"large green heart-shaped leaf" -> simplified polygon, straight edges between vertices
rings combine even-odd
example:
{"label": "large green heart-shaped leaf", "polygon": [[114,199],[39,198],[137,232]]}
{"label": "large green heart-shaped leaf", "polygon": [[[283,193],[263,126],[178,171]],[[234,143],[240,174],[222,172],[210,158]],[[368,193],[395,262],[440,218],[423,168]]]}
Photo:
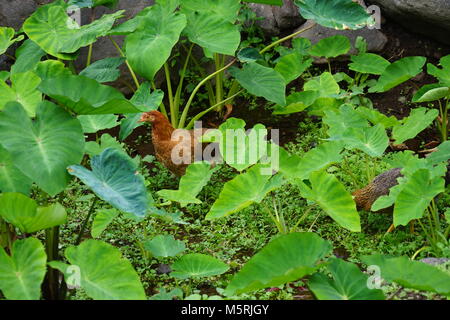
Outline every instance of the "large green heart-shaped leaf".
{"label": "large green heart-shaped leaf", "polygon": [[24,23],[23,28],[28,37],[40,46],[46,52],[58,58],[66,60],[73,60],[76,56],[72,55],[79,49],[95,42],[97,38],[105,35],[112,27],[116,19],[121,18],[123,11],[119,11],[112,14],[107,14],[90,24],[81,27],[66,14],[67,4],[60,0],[53,3],[39,7]]}
{"label": "large green heart-shaped leaf", "polygon": [[23,73],[29,71],[33,71],[38,63],[45,54],[44,50],[41,50],[39,46],[31,40],[27,39],[16,51],[16,60],[14,64],[11,68],[11,72],[14,74],[19,73]]}
{"label": "large green heart-shaped leaf", "polygon": [[274,70],[279,73],[284,77],[286,84],[288,84],[299,77],[301,75],[312,65],[312,59],[308,57],[302,56],[299,52],[295,52],[285,55],[278,60]]}
{"label": "large green heart-shaped leaf", "polygon": [[183,207],[190,203],[194,203],[198,204],[202,202],[196,198],[198,194],[208,182],[210,180],[211,176],[218,168],[211,169],[210,163],[206,162],[196,162],[188,166],[185,175],[181,177],[179,186],[179,190],[169,190],[165,189],[158,192],[158,194],[165,199],[178,202]]}
{"label": "large green heart-shaped leaf", "polygon": [[394,209],[394,224],[395,226],[408,224],[411,220],[418,219],[422,217],[426,209],[435,196],[445,191],[445,180],[441,177],[436,177],[431,179],[429,171],[425,169],[420,169],[413,174],[406,183],[396,199]]}
{"label": "large green heart-shaped leaf", "polygon": [[413,138],[425,129],[435,120],[439,113],[439,111],[435,109],[430,110],[422,107],[420,108],[412,109],[410,115],[406,118],[402,119],[399,124],[393,127],[392,136],[395,140],[395,144],[400,144],[409,139]]}
{"label": "large green heart-shaped leaf", "polygon": [[0,27],[0,55],[1,55],[6,52],[7,49],[15,42],[22,41],[24,37],[20,36],[14,39],[15,34],[15,30],[13,28],[5,27]]}
{"label": "large green heart-shaped leaf", "polygon": [[0,114],[0,143],[10,154],[12,159],[17,167],[47,193],[53,196],[62,191],[66,186],[70,179],[66,171],[66,166],[79,163],[83,157],[85,140],[80,123],[61,108],[45,100],[38,108],[36,114],[36,118],[33,122],[28,116],[24,108],[19,103],[10,103]]}
{"label": "large green heart-shaped leaf", "polygon": [[268,100],[276,103],[282,105],[286,104],[285,94],[286,86],[284,78],[278,72],[271,68],[265,67],[255,62],[251,62],[244,65],[242,69],[235,68],[231,68],[229,72],[244,88],[252,94],[266,98]]}
{"label": "large green heart-shaped leaf", "polygon": [[87,240],[76,247],[72,246],[65,249],[65,255],[71,264],[79,269],[80,285],[85,291],[87,295],[96,300],[142,300],[146,299],[145,292],[138,275],[129,261],[123,258],[119,249],[101,241],[95,240]]}
{"label": "large green heart-shaped leaf", "polygon": [[113,114],[116,113],[137,113],[142,112],[129,101],[117,90],[108,86],[99,84],[97,81],[83,76],[69,75],[59,75],[57,76],[43,80],[39,88],[44,93],[57,101],[79,115]]}
{"label": "large green heart-shaped leaf", "polygon": [[314,272],[318,268],[317,263],[331,252],[331,244],[317,235],[312,233],[292,233],[287,235],[282,235],[274,239],[259,252],[252,257],[233,278],[226,289],[231,294],[239,294],[269,287],[279,286],[289,282],[298,280],[305,276]]}
{"label": "large green heart-shaped leaf", "polygon": [[186,248],[184,241],[175,240],[172,235],[160,235],[144,243],[145,249],[151,252],[153,256],[158,257],[173,257],[184,251]]}
{"label": "large green heart-shaped leaf", "polygon": [[102,199],[108,202],[116,208],[122,211],[140,216],[144,216],[147,212],[149,204],[149,197],[144,184],[144,178],[136,172],[136,166],[130,158],[122,152],[112,148],[108,148],[99,155],[92,158],[91,163],[92,171],[78,165],[70,166],[68,169],[69,173],[78,177],[81,181],[87,185]]}
{"label": "large green heart-shaped leaf", "polygon": [[20,193],[2,193],[0,196],[0,216],[4,219],[18,228],[24,233],[31,233],[49,228],[66,223],[67,215],[64,207],[57,203],[47,207],[38,207],[36,201]]}
{"label": "large green heart-shaped leaf", "polygon": [[352,197],[345,188],[334,175],[329,174],[323,171],[317,171],[312,173],[311,174],[309,180],[311,184],[310,188],[306,183],[299,181],[298,182],[303,197],[318,204],[330,217],[343,227],[351,231],[357,232],[361,232],[360,218]]}
{"label": "large green heart-shaped leaf", "polygon": [[375,86],[369,89],[369,92],[385,92],[414,77],[420,73],[426,61],[426,57],[416,56],[414,57],[406,57],[399,60],[389,65],[382,73]]}
{"label": "large green heart-shaped leaf", "polygon": [[11,77],[12,87],[10,87],[4,82],[0,80],[0,111],[10,102],[20,102],[25,109],[30,117],[35,117],[36,109],[42,100],[42,94],[37,89],[42,80],[33,72],[29,71],[24,73],[12,74]]}
{"label": "large green heart-shaped leaf", "polygon": [[113,58],[106,58],[95,62],[80,72],[80,75],[96,80],[100,83],[111,82],[117,80],[120,76],[120,72],[119,67],[125,62],[125,58],[121,57],[115,57]]}
{"label": "large green heart-shaped leaf", "polygon": [[348,64],[349,69],[360,73],[369,74],[381,75],[390,64],[390,62],[385,59],[381,56],[371,53],[363,53],[355,56],[351,56],[352,63]]}
{"label": "large green heart-shaped leaf", "polygon": [[266,194],[282,185],[283,180],[280,174],[273,177],[269,175],[264,175],[260,172],[263,168],[262,164],[257,164],[249,169],[248,171],[237,176],[233,179],[225,184],[217,200],[216,200],[205,218],[207,220],[217,219],[239,211],[249,206],[254,203],[258,203],[262,201]]}
{"label": "large green heart-shaped leaf", "polygon": [[75,6],[79,8],[93,8],[99,6],[105,6],[109,8],[114,8],[117,4],[119,0],[69,0],[68,3],[69,6]]}
{"label": "large green heart-shaped leaf", "polygon": [[304,88],[305,91],[317,91],[320,97],[332,97],[338,94],[340,90],[339,86],[332,74],[328,72],[323,72],[320,76],[305,83]]}
{"label": "large green heart-shaped leaf", "polygon": [[350,128],[343,133],[342,140],[345,144],[346,148],[351,149],[359,149],[367,154],[372,157],[380,157],[385,151],[389,145],[389,139],[387,135],[386,131],[383,125],[379,124],[373,127],[365,128]]}
{"label": "large green heart-shaped leaf", "polygon": [[[135,93],[131,99],[130,102],[141,110],[146,112],[158,109],[161,104],[164,97],[164,92],[160,90],[156,90],[152,92],[151,88],[151,84],[148,82],[144,82]],[[124,118],[121,121],[120,126],[119,139],[123,141],[125,139],[132,133],[134,129],[144,124],[138,121],[141,117],[141,113],[135,113],[133,114],[126,114]]]}
{"label": "large green heart-shaped leaf", "polygon": [[427,64],[427,70],[429,74],[434,76],[439,80],[441,84],[443,84],[448,87],[450,87],[450,55],[449,55],[442,57],[440,60],[440,64],[442,67],[442,69],[438,68],[435,66],[431,64]]}
{"label": "large green heart-shaped leaf", "polygon": [[440,270],[433,266],[417,261],[412,261],[407,257],[394,257],[378,255],[366,256],[362,257],[362,259],[366,264],[376,266],[380,268],[381,272],[380,276],[385,280],[391,282],[395,282],[399,284],[403,287],[435,292],[443,295],[450,296],[450,275],[447,273]]}
{"label": "large green heart-shaped leaf", "polygon": [[239,171],[243,170],[258,162],[267,152],[267,143],[265,138],[267,135],[267,130],[262,124],[257,124],[247,133],[245,129],[245,120],[234,118],[232,117],[222,124],[220,125],[218,130],[211,130],[202,137],[202,141],[209,142],[217,142],[219,145],[220,153],[224,161],[229,165]]}
{"label": "large green heart-shaped leaf", "polygon": [[319,92],[315,91],[303,91],[299,92],[295,92],[286,97],[286,106],[276,105],[273,114],[289,114],[303,111],[313,104],[319,96]]}
{"label": "large green heart-shaped leaf", "polygon": [[319,273],[314,274],[308,281],[308,286],[314,294],[319,300],[384,300],[385,298],[383,292],[379,289],[369,289],[367,285],[368,280],[368,276],[360,271],[358,267],[355,264],[338,259],[332,259],[331,263],[327,267],[333,278],[333,280],[323,274]]}
{"label": "large green heart-shaped leaf", "polygon": [[309,53],[313,56],[319,57],[334,58],[347,53],[351,49],[351,45],[350,41],[347,37],[340,35],[336,35],[334,36],[322,39],[315,44],[310,50]]}
{"label": "large green heart-shaped leaf", "polygon": [[26,195],[28,195],[31,189],[32,181],[16,167],[9,153],[0,145],[0,192],[20,192]]}
{"label": "large green heart-shaped leaf", "polygon": [[87,142],[85,146],[85,152],[92,158],[93,156],[100,155],[105,149],[110,148],[116,149],[117,151],[125,153],[124,144],[119,142],[115,138],[110,135],[106,133],[100,137],[100,139],[99,143],[92,141]]}
{"label": "large green heart-shaped leaf", "polygon": [[172,49],[178,41],[180,35],[186,24],[186,18],[184,14],[169,12],[161,5],[156,4],[150,9],[148,14],[142,18],[140,27],[137,28],[136,31],[127,36],[125,42],[126,56],[132,67],[137,73],[151,81],[170,56]]}
{"label": "large green heart-shaped leaf", "polygon": [[450,141],[447,141],[442,143],[437,147],[435,148],[438,150],[430,154],[427,158],[428,161],[435,165],[441,162],[448,161],[450,158]]}
{"label": "large green heart-shaped leaf", "polygon": [[414,96],[412,100],[412,102],[419,102],[417,103],[435,101],[446,97],[450,97],[450,87],[444,86],[440,84],[430,84],[424,86],[419,90],[417,92]]}
{"label": "large green heart-shaped leaf", "polygon": [[185,32],[191,42],[195,43],[213,53],[217,53],[234,56],[237,49],[240,43],[241,38],[238,26],[222,18],[221,16],[212,14],[206,11],[197,11],[189,12],[181,11],[186,13],[187,21],[188,21]]}
{"label": "large green heart-shaped leaf", "polygon": [[81,115],[77,117],[81,124],[83,128],[84,133],[95,133],[101,130],[112,128],[118,125],[118,116],[111,114],[102,114],[98,115]]}
{"label": "large green heart-shaped leaf", "polygon": [[329,0],[325,1],[319,0],[295,0],[295,4],[300,8],[300,14],[306,19],[311,19],[323,26],[339,30],[354,29],[359,29],[373,24],[373,20],[362,6],[351,0]]}
{"label": "large green heart-shaped leaf", "polygon": [[342,138],[349,129],[365,129],[369,128],[369,122],[357,112],[355,110],[352,105],[344,104],[340,106],[339,110],[325,110],[324,112],[323,123],[329,126],[327,133],[331,139],[338,139]]}
{"label": "large green heart-shaped leaf", "polygon": [[366,107],[359,107],[355,110],[360,116],[367,120],[374,125],[381,124],[386,129],[394,126],[400,123],[394,115],[389,117],[383,114],[377,110],[375,109],[370,109]]}
{"label": "large green heart-shaped leaf", "polygon": [[44,60],[46,61],[42,61],[38,62],[37,67],[36,65],[35,73],[43,80],[65,75],[69,76],[73,75],[71,71],[67,68],[65,66],[63,62],[56,60]]}
{"label": "large green heart-shaped leaf", "polygon": [[32,238],[28,238],[23,240],[16,240],[13,244],[11,256],[7,255],[4,249],[0,246],[0,289],[6,298],[12,300],[38,300],[40,297],[40,288],[46,272],[46,261],[47,259],[44,247],[39,240]]}
{"label": "large green heart-shaped leaf", "polygon": [[173,271],[171,274],[173,277],[181,279],[191,278],[208,277],[222,274],[228,270],[229,266],[223,262],[211,256],[197,253],[185,255],[178,260],[171,266]]}

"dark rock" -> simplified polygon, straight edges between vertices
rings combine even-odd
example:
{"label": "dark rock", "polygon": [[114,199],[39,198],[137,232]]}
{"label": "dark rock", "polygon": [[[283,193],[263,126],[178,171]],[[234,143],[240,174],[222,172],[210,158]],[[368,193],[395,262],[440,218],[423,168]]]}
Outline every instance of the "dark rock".
{"label": "dark rock", "polygon": [[167,274],[171,272],[172,272],[172,271],[169,265],[167,264],[159,264],[156,270],[157,274]]}
{"label": "dark rock", "polygon": [[294,4],[292,0],[285,0],[282,7],[277,6],[273,6],[261,4],[251,4],[247,5],[258,15],[256,16],[263,18],[262,20],[258,20],[257,23],[264,31],[267,34],[272,36],[275,35],[279,35],[283,31],[289,29],[293,29],[301,25],[305,20],[299,13],[298,7]]}
{"label": "dark rock", "polygon": [[446,44],[450,44],[450,39],[449,35],[450,29],[450,0],[429,0],[425,1],[411,0],[370,0],[369,2],[380,6],[383,14],[384,14],[394,21],[402,25],[407,29],[430,37]]}

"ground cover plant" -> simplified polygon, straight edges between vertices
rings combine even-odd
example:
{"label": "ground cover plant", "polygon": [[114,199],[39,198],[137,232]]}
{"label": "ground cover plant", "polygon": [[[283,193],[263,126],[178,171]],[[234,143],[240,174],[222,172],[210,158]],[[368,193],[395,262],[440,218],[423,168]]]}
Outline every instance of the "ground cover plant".
{"label": "ground cover plant", "polygon": [[[445,299],[450,295],[450,263],[435,266],[417,260],[424,258],[450,258],[450,205],[447,186],[450,151],[448,116],[450,93],[450,55],[444,56],[437,66],[421,56],[407,56],[393,61],[367,51],[367,42],[359,37],[354,45],[344,35],[326,38],[313,45],[300,35],[312,26],[272,41],[249,40],[250,29],[243,21],[246,5],[236,0],[159,0],[125,23],[118,22],[124,11],[111,13],[80,27],[66,12],[73,5],[93,11],[99,6],[115,7],[116,1],[55,1],[37,9],[17,31],[6,26],[0,27],[0,54],[8,55],[14,62],[10,70],[0,72],[0,296],[5,299],[353,299],[363,300],[416,298]],[[159,110],[175,129],[192,129],[196,122],[213,114],[222,121],[201,139],[204,143],[215,142],[222,159],[215,166],[203,160],[190,164],[182,178],[174,177],[154,156],[137,153],[135,147],[152,139],[151,129],[139,121],[148,112]],[[375,23],[362,7],[350,0],[299,0],[295,2],[303,17],[323,26],[338,29],[358,29]],[[394,89],[425,71],[436,80],[416,90],[410,114],[400,120],[374,108],[371,97]],[[270,126],[259,122],[249,129],[248,120],[229,116],[245,103],[256,105],[250,112],[268,112],[281,121],[302,114],[296,139],[281,146]],[[368,206],[373,212],[359,211],[352,192],[370,183],[379,173],[399,168],[401,173],[379,198]],[[408,150],[406,143],[426,130],[434,131],[439,140],[425,155]],[[105,36],[117,47],[117,56],[92,62],[93,43]],[[125,96],[110,84],[120,77],[123,64],[133,80],[131,96]],[[342,71],[335,71],[336,58],[349,54],[353,45],[356,49]],[[83,47],[88,49],[84,70],[76,71],[75,64]],[[314,59],[326,58],[326,68],[314,67]],[[122,47],[116,39],[117,35],[126,36]],[[240,134],[240,139],[227,135],[229,131]],[[253,1],[280,5],[281,1]],[[391,221],[396,230],[386,233]],[[146,134],[136,138],[137,129]],[[374,212],[386,209],[388,214]]]}

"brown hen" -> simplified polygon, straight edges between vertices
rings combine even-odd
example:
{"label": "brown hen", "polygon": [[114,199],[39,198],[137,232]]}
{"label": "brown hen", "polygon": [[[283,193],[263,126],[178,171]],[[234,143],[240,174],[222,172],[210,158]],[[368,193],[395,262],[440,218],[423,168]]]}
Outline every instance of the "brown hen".
{"label": "brown hen", "polygon": [[[196,144],[200,151],[206,146],[197,140],[201,136],[211,129],[201,129],[201,133],[197,133],[197,136],[194,135],[194,130],[179,129],[175,129],[164,115],[158,111],[151,111],[142,114],[140,122],[152,123],[152,142],[154,146],[157,160],[161,162],[167,169],[177,176],[181,176],[185,174],[187,166],[191,163],[200,159],[195,159],[195,148]],[[185,159],[181,164],[179,160],[184,158]]]}

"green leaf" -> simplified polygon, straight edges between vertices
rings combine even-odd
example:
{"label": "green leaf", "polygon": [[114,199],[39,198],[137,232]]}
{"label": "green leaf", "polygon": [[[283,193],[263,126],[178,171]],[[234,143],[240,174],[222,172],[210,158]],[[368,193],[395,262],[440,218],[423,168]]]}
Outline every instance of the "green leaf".
{"label": "green leaf", "polygon": [[288,84],[299,77],[301,75],[312,65],[312,58],[302,56],[299,52],[295,52],[284,56],[279,59],[275,67],[275,71],[282,75],[285,80],[286,84]]}
{"label": "green leaf", "polygon": [[117,80],[120,76],[120,72],[119,67],[125,62],[125,58],[119,57],[113,58],[106,58],[95,62],[80,72],[80,75],[93,79],[101,83],[110,82]]}
{"label": "green leaf", "polygon": [[36,201],[20,193],[2,193],[0,196],[0,216],[13,225],[18,228],[24,233],[31,233],[49,228],[60,225],[65,223],[67,219],[67,214],[63,206],[57,203],[47,207],[38,207]]}
{"label": "green leaf", "polygon": [[0,115],[0,142],[9,153],[16,166],[20,170],[47,193],[53,196],[62,191],[66,186],[70,179],[66,171],[66,166],[79,163],[83,157],[84,143],[84,137],[80,123],[61,108],[45,100],[38,108],[36,114],[36,118],[33,122],[26,113],[24,108],[19,103],[9,103]]}
{"label": "green leaf", "polygon": [[22,73],[29,71],[33,71],[36,67],[37,64],[46,53],[42,50],[41,50],[39,46],[31,40],[27,39],[16,51],[16,60],[14,64],[11,68],[11,71],[13,74]]}
{"label": "green leaf", "polygon": [[276,105],[273,114],[277,115],[282,114],[289,114],[303,111],[307,108],[312,105],[319,96],[319,93],[316,91],[303,91],[299,92],[295,92],[286,97],[286,106]]}
{"label": "green leaf", "polygon": [[381,124],[386,129],[397,125],[399,122],[395,116],[392,116],[388,117],[377,110],[373,109],[370,109],[366,107],[359,107],[355,110],[359,115],[370,122],[374,125]]}
{"label": "green leaf", "polygon": [[325,1],[319,0],[295,0],[294,2],[300,9],[300,14],[306,19],[310,19],[315,21],[319,24],[326,27],[339,30],[358,29],[374,24],[373,20],[363,7],[351,0],[329,0]]}
{"label": "green leaf", "polygon": [[435,101],[446,97],[450,97],[450,88],[446,86],[442,86],[441,84],[430,84],[424,86],[419,90],[417,92],[414,96],[412,100],[412,102],[418,102],[416,103]]}
{"label": "green leaf", "polygon": [[319,57],[334,58],[347,53],[351,48],[351,44],[349,39],[345,36],[340,35],[337,35],[322,39],[315,44],[310,50],[309,53],[313,56]]}
{"label": "green leaf", "polygon": [[311,184],[311,188],[302,181],[298,182],[303,197],[318,204],[330,217],[343,227],[354,232],[361,232],[360,218],[356,208],[356,206],[351,195],[347,192],[345,188],[334,175],[328,174],[323,171],[318,171],[311,173],[309,180]]}
{"label": "green leaf", "polygon": [[254,203],[258,203],[262,201],[266,194],[276,188],[281,186],[282,181],[280,176],[263,175],[260,171],[264,169],[260,163],[252,167],[247,171],[237,176],[233,179],[225,184],[217,200],[216,200],[205,218],[207,220],[211,220],[223,217],[239,211],[249,206]]}
{"label": "green leaf", "polygon": [[375,86],[369,89],[369,92],[385,92],[414,77],[420,73],[426,61],[426,57],[416,56],[414,57],[406,57],[399,60],[391,64],[384,70]]}
{"label": "green leaf", "polygon": [[363,53],[355,56],[351,56],[352,63],[348,64],[349,69],[359,73],[370,74],[381,75],[390,64],[390,62],[385,59],[381,56],[376,54],[370,53]]}
{"label": "green leaf", "polygon": [[101,210],[97,210],[97,212],[93,221],[92,225],[91,234],[93,238],[98,238],[101,234],[108,226],[114,219],[114,218],[118,216],[119,212],[118,210],[114,209],[99,209]]}
{"label": "green leaf", "polygon": [[450,55],[449,55],[442,57],[440,60],[440,66],[442,66],[442,69],[438,68],[435,66],[431,64],[427,64],[427,70],[430,75],[432,75],[438,79],[440,83],[448,87],[450,87]]}
{"label": "green leaf", "polygon": [[[157,110],[161,104],[164,97],[164,92],[160,90],[151,91],[151,86],[149,82],[144,82],[139,88],[131,99],[130,102],[142,111],[147,111]],[[141,113],[136,113],[132,114],[126,114],[124,118],[121,121],[120,126],[119,139],[123,141],[132,133],[134,129],[142,125],[143,124],[138,122],[141,116]]]}
{"label": "green leaf", "polygon": [[389,145],[389,139],[386,133],[384,126],[380,124],[372,127],[364,128],[350,128],[343,134],[342,139],[348,149],[359,149],[367,154],[372,157],[380,157],[385,151]]}
{"label": "green leaf", "polygon": [[323,123],[329,126],[327,132],[331,139],[340,139],[345,136],[347,131],[351,129],[365,129],[370,127],[366,119],[363,118],[359,113],[355,111],[352,105],[344,104],[340,106],[339,110],[325,110],[324,112]]}
{"label": "green leaf", "polygon": [[87,240],[76,247],[72,246],[65,249],[65,255],[71,264],[79,268],[80,282],[81,286],[85,291],[88,296],[96,300],[142,300],[146,299],[145,292],[138,275],[129,261],[123,258],[120,250],[106,243],[96,240]]}
{"label": "green leaf", "polygon": [[181,0],[182,11],[187,12],[202,12],[207,13],[210,15],[218,17],[227,21],[231,23],[235,22],[238,16],[239,11],[241,7],[239,0],[223,0],[219,1],[211,0]]}
{"label": "green leaf", "polygon": [[283,0],[243,0],[244,2],[257,3],[272,5],[282,6],[283,4]]}
{"label": "green leaf", "polygon": [[173,257],[184,251],[186,248],[184,241],[175,240],[172,235],[160,235],[155,237],[151,240],[145,242],[144,245],[145,249],[151,252],[153,256],[158,257]]}
{"label": "green leaf", "polygon": [[42,94],[37,89],[42,80],[33,72],[29,71],[24,73],[12,74],[11,77],[12,87],[10,87],[4,82],[0,80],[0,111],[10,102],[20,102],[25,109],[30,117],[35,117],[36,109],[42,100]]}
{"label": "green leaf", "polygon": [[183,291],[179,288],[172,289],[171,291],[167,292],[165,288],[161,288],[157,290],[160,292],[150,297],[149,300],[173,300],[175,296],[176,297],[179,298],[183,298]]}
{"label": "green leaf", "polygon": [[170,274],[174,277],[180,279],[193,278],[208,277],[222,274],[228,270],[229,266],[223,262],[211,256],[197,253],[185,255],[175,262],[172,266],[173,272]]}
{"label": "green leaf", "polygon": [[246,63],[241,70],[234,67],[229,70],[230,74],[249,92],[257,96],[261,96],[272,102],[282,105],[286,104],[285,93],[286,87],[284,78],[275,70],[261,65],[254,62],[250,63]]}
{"label": "green leaf", "polygon": [[84,133],[95,133],[101,130],[112,128],[118,125],[118,116],[111,114],[102,114],[98,115],[81,115],[77,117],[81,124],[83,128]]}
{"label": "green leaf", "polygon": [[35,72],[41,79],[41,80],[45,80],[50,78],[54,78],[59,76],[68,75],[70,76],[73,75],[71,71],[67,68],[65,66],[63,62],[55,60],[46,60],[44,61],[38,62]]}
{"label": "green leaf", "polygon": [[335,80],[332,74],[328,72],[324,72],[318,77],[305,83],[304,88],[305,91],[311,90],[312,91],[317,91],[321,97],[331,97],[337,95],[340,91],[339,85]]}
{"label": "green leaf", "polygon": [[0,81],[6,82],[6,80],[8,80],[10,76],[10,72],[6,71],[0,71]]}
{"label": "green leaf", "polygon": [[78,165],[70,166],[68,169],[69,173],[77,177],[84,183],[91,188],[96,195],[119,210],[139,216],[144,216],[148,210],[149,200],[148,194],[144,184],[144,178],[136,172],[137,168],[131,159],[124,153],[114,149],[108,148],[99,155],[92,158],[91,163],[92,171]]}
{"label": "green leaf", "polygon": [[1,55],[6,52],[9,47],[14,43],[20,41],[22,41],[24,37],[20,36],[14,39],[15,34],[15,30],[13,28],[5,27],[0,27],[0,55]]}
{"label": "green leaf", "polygon": [[402,119],[399,124],[393,127],[392,136],[395,140],[395,144],[400,144],[409,139],[413,138],[425,129],[435,120],[439,113],[439,111],[435,109],[430,110],[422,107],[420,108],[412,109],[410,115],[406,118]]}
{"label": "green leaf", "polygon": [[186,174],[180,178],[179,190],[169,190],[165,189],[158,192],[158,195],[162,197],[167,200],[174,201],[180,203],[181,207],[185,207],[188,203],[194,203],[198,204],[203,202],[196,198],[198,194],[208,182],[210,180],[211,176],[219,167],[212,169],[210,163],[206,162],[197,162],[191,164],[187,167]]}
{"label": "green leaf", "polygon": [[332,247],[329,242],[312,233],[291,233],[286,235],[282,235],[274,239],[259,252],[252,257],[233,278],[226,289],[229,294],[239,294],[253,291],[269,287],[279,286],[289,282],[298,280],[309,274],[312,274],[318,267],[318,262],[330,253]]}
{"label": "green leaf", "polygon": [[190,41],[197,44],[213,53],[216,53],[234,56],[237,49],[240,43],[241,38],[238,26],[216,15],[212,15],[208,12],[194,12],[185,13],[188,21],[185,31]]}
{"label": "green leaf", "polygon": [[32,181],[16,167],[9,153],[0,145],[0,191],[5,192],[20,192],[26,195],[28,195],[30,192]]}
{"label": "green leaf", "polygon": [[133,69],[142,76],[151,81],[170,56],[172,49],[178,41],[181,33],[186,25],[186,19],[185,15],[178,13],[168,12],[160,5],[153,5],[148,14],[142,18],[141,25],[132,33],[126,37],[125,44],[126,55],[129,62]]}
{"label": "green leaf", "polygon": [[308,286],[314,294],[319,300],[384,300],[385,298],[383,292],[378,289],[369,289],[367,286],[368,276],[360,271],[358,267],[355,264],[338,259],[332,259],[331,263],[327,267],[333,278],[333,279],[319,273],[314,274],[308,281]]}
{"label": "green leaf", "polygon": [[436,177],[431,180],[429,171],[425,169],[420,169],[414,173],[406,183],[401,191],[396,198],[393,215],[394,217],[394,224],[396,227],[400,225],[407,225],[411,220],[418,219],[422,217],[426,209],[435,196],[445,191],[445,180],[440,177]]}
{"label": "green leaf", "polygon": [[44,93],[57,101],[79,115],[109,114],[118,113],[136,113],[141,111],[129,101],[117,90],[111,87],[99,84],[97,81],[83,76],[67,75],[60,75],[58,76],[43,80],[39,88]]}
{"label": "green leaf", "polygon": [[38,300],[40,296],[41,283],[43,282],[46,271],[46,261],[47,259],[44,247],[39,240],[32,238],[28,238],[23,240],[17,240],[13,243],[11,256],[7,255],[4,249],[0,246],[0,289],[6,298],[12,300]]}
{"label": "green leaf", "polygon": [[202,139],[202,141],[209,140],[208,142],[218,142],[221,156],[227,164],[239,171],[243,170],[258,162],[267,152],[267,143],[265,138],[267,135],[267,130],[262,124],[256,124],[252,129],[247,132],[245,130],[245,121],[232,117],[220,125],[218,130],[214,130],[206,133]]}
{"label": "green leaf", "polygon": [[430,265],[417,261],[412,261],[407,257],[390,257],[377,254],[378,255],[366,256],[362,257],[362,259],[366,264],[378,266],[381,270],[381,277],[385,280],[391,282],[395,282],[406,288],[410,288],[419,290],[435,292],[443,295],[450,296],[450,275]]}
{"label": "green leaf", "polygon": [[110,135],[106,133],[102,135],[100,139],[100,143],[98,144],[94,141],[90,141],[86,143],[85,150],[85,151],[91,158],[94,156],[101,154],[105,149],[110,148],[116,149],[117,151],[125,153],[124,144],[119,142],[115,138]]}
{"label": "green leaf", "polygon": [[59,1],[39,7],[24,23],[23,28],[28,37],[37,44],[45,51],[51,55],[64,60],[73,60],[76,56],[72,55],[79,49],[95,42],[97,38],[105,35],[112,27],[116,19],[122,17],[123,10],[110,14],[106,14],[92,23],[81,27],[68,16],[66,12],[66,3]]}
{"label": "green leaf", "polygon": [[437,147],[437,151],[434,152],[430,154],[427,158],[427,160],[433,164],[437,164],[441,162],[448,161],[450,158],[450,141],[447,141],[442,143]]}
{"label": "green leaf", "polygon": [[339,142],[333,141],[331,142],[324,143],[309,151],[301,158],[295,155],[289,155],[286,150],[280,147],[280,170],[287,179],[309,179],[311,173],[315,171],[321,170],[327,167],[331,164],[340,162],[342,158],[341,152],[344,146]]}
{"label": "green leaf", "polygon": [[241,62],[255,62],[263,59],[263,57],[256,48],[248,47],[242,49],[238,52],[237,57]]}

